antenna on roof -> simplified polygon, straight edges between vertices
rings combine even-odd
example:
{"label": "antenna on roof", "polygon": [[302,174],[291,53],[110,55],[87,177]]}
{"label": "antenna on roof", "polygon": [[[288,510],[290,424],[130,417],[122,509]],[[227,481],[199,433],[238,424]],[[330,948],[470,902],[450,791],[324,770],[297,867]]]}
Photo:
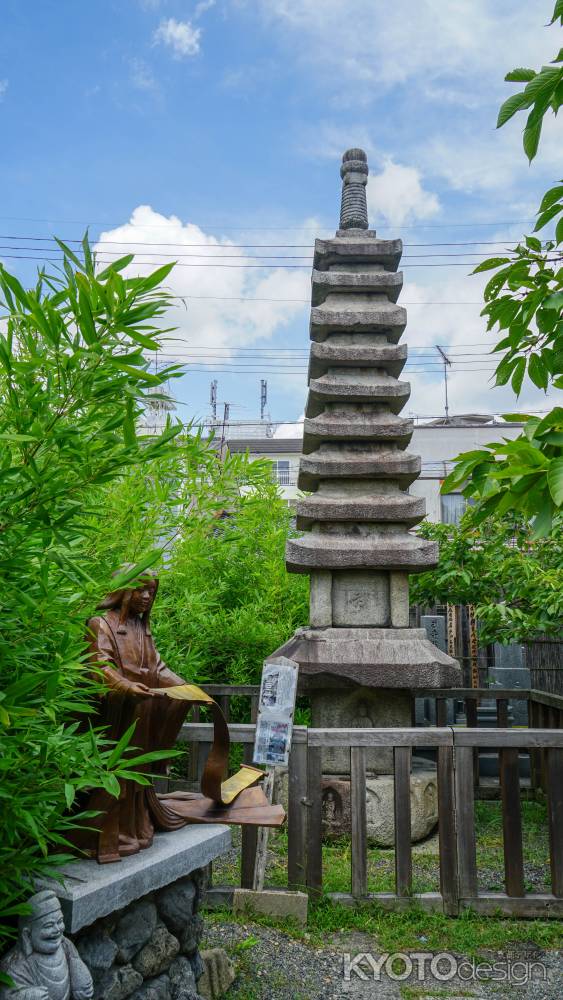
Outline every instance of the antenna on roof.
{"label": "antenna on roof", "polygon": [[263,379],[261,381],[260,412],[260,418],[262,422],[264,419],[265,411],[267,403],[267,381]]}
{"label": "antenna on roof", "polygon": [[446,424],[449,420],[448,392],[447,373],[447,367],[453,364],[442,348],[436,344],[436,348],[443,360],[444,364],[444,377],[445,399],[445,418]]}
{"label": "antenna on roof", "polygon": [[217,388],[218,384],[217,380],[213,380],[210,385],[210,402],[213,419],[215,421],[217,417]]}

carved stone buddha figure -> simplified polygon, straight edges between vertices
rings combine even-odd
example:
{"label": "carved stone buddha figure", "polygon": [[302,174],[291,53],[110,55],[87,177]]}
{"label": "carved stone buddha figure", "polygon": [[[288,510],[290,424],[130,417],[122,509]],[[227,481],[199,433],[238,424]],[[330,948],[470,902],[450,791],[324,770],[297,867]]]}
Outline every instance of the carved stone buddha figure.
{"label": "carved stone buddha figure", "polygon": [[13,986],[0,986],[0,1000],[75,1000],[91,1000],[93,993],[92,976],[71,941],[64,937],[64,921],[59,901],[53,891],[45,890],[36,894],[28,901],[31,907],[31,913],[21,918],[17,945],[2,959],[1,968],[13,981]]}

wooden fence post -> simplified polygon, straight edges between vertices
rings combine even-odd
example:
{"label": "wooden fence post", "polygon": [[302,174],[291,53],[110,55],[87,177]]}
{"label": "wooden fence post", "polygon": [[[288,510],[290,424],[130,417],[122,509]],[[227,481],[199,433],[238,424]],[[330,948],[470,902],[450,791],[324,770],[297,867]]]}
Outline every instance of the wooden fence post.
{"label": "wooden fence post", "polygon": [[457,862],[453,753],[453,746],[438,746],[438,798],[439,820],[440,874],[440,883],[444,912],[448,915],[457,915],[459,908],[459,899],[457,879]]}
{"label": "wooden fence post", "polygon": [[409,897],[412,893],[412,868],[410,787],[412,747],[394,747],[394,801],[395,823],[395,858],[396,892],[399,897]]}
{"label": "wooden fence post", "polygon": [[366,772],[365,751],[363,747],[351,747],[350,755],[351,759],[351,885],[352,895],[356,898],[367,895],[367,821],[366,798]]}
{"label": "wooden fence post", "polygon": [[322,749],[308,747],[307,772],[307,789],[308,811],[307,834],[307,886],[310,892],[320,894],[322,890],[322,834],[321,757]]}
{"label": "wooden fence post", "polygon": [[455,751],[455,798],[457,854],[459,886],[459,894],[461,898],[472,898],[478,895],[476,860],[474,787],[473,772],[473,748],[456,746]]}
{"label": "wooden fence post", "polygon": [[521,811],[519,776],[519,754],[517,748],[501,748],[499,752],[503,821],[503,839],[506,893],[511,897],[521,897],[525,895],[524,884]]}
{"label": "wooden fence post", "polygon": [[293,743],[289,758],[288,789],[288,888],[292,890],[305,890],[307,883],[307,872],[306,868],[307,854],[307,822],[308,818],[307,797],[307,743]]}
{"label": "wooden fence post", "polygon": [[563,897],[563,748],[550,748],[547,752],[548,804],[548,811],[550,842],[550,852],[552,891],[554,896]]}

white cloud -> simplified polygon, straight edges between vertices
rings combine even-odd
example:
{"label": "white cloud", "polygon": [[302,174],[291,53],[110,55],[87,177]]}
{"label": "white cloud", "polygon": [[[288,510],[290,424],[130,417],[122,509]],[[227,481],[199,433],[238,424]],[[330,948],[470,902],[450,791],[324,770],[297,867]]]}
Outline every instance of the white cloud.
{"label": "white cloud", "polygon": [[381,172],[370,175],[367,188],[368,207],[372,224],[377,226],[377,221],[382,218],[390,224],[400,226],[418,219],[426,219],[436,215],[440,210],[440,204],[436,195],[424,189],[421,182],[420,172],[417,168],[396,163],[388,157]]}
{"label": "white cloud", "polygon": [[195,19],[198,19],[205,13],[210,9],[215,6],[216,0],[200,0],[195,7],[194,16]]}
{"label": "white cloud", "polygon": [[[491,77],[500,85],[505,66],[534,65],[545,61],[549,40],[543,27],[552,12],[553,0],[541,0],[540,4],[515,4],[510,0],[458,0],[448,3],[438,0],[397,0],[391,5],[371,0],[349,0],[344,8],[340,0],[258,0],[262,13],[307,65],[333,82],[341,91],[350,81],[362,84],[376,83],[385,87],[405,82],[417,76],[424,77],[424,84],[449,77],[456,79],[462,100],[464,90],[477,85],[485,100],[490,100]],[[351,100],[360,100],[366,95],[360,89],[350,94]]]}
{"label": "white cloud", "polygon": [[178,21],[174,18],[169,18],[161,21],[154,34],[154,44],[163,44],[171,49],[174,57],[178,59],[197,55],[200,50],[200,41],[202,30],[194,27],[189,21],[184,22]]}
{"label": "white cloud", "polygon": [[154,91],[159,88],[157,82],[149,66],[141,58],[133,58],[130,62],[130,76],[133,86],[137,89],[147,91]]}
{"label": "white cloud", "polygon": [[[212,254],[223,265],[231,263],[247,265],[253,262],[249,256],[238,257],[245,253],[229,239],[208,234],[192,223],[184,223],[175,216],[165,217],[148,206],[139,206],[134,210],[128,223],[101,235],[96,249],[103,252],[104,259],[121,256],[126,252],[135,252],[143,263],[130,265],[129,273],[146,274],[165,262],[163,254],[180,262],[165,282],[169,290],[184,300],[170,310],[164,325],[177,327],[166,350],[179,358],[195,348],[228,348],[220,353],[221,359],[228,360],[236,348],[270,339],[277,333],[282,340],[284,328],[302,311],[305,329],[308,306],[299,300],[308,300],[310,293],[310,274],[306,271],[261,267],[207,266],[213,263]],[[308,220],[306,228],[317,227],[315,220]],[[263,234],[263,243],[276,241]],[[241,299],[263,299],[268,301],[241,301]],[[196,351],[203,361],[204,351]]]}
{"label": "white cloud", "polygon": [[0,102],[4,99],[6,92],[8,88],[8,80],[6,79],[1,79],[0,82]]}

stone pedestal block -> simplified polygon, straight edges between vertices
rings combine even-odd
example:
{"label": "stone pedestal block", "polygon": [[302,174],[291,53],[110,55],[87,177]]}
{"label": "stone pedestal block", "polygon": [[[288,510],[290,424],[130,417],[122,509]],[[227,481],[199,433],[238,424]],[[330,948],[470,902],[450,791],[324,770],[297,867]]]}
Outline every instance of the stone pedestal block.
{"label": "stone pedestal block", "polygon": [[[364,728],[407,727],[411,725],[412,698],[408,691],[389,689],[375,690],[363,687],[357,687],[337,693],[332,691],[314,691],[311,696],[312,727],[317,728]],[[350,775],[350,753],[348,749],[337,749],[329,748],[322,751],[322,774]],[[393,767],[393,748],[377,748],[366,750],[366,766],[368,771],[376,774],[389,773]]]}
{"label": "stone pedestal block", "polygon": [[[366,784],[367,826],[368,841],[378,846],[387,847],[394,846],[395,821],[394,814],[394,780],[392,774],[368,777]],[[436,828],[438,818],[437,778],[435,770],[414,772],[411,776],[411,841],[414,843],[425,838]]]}

